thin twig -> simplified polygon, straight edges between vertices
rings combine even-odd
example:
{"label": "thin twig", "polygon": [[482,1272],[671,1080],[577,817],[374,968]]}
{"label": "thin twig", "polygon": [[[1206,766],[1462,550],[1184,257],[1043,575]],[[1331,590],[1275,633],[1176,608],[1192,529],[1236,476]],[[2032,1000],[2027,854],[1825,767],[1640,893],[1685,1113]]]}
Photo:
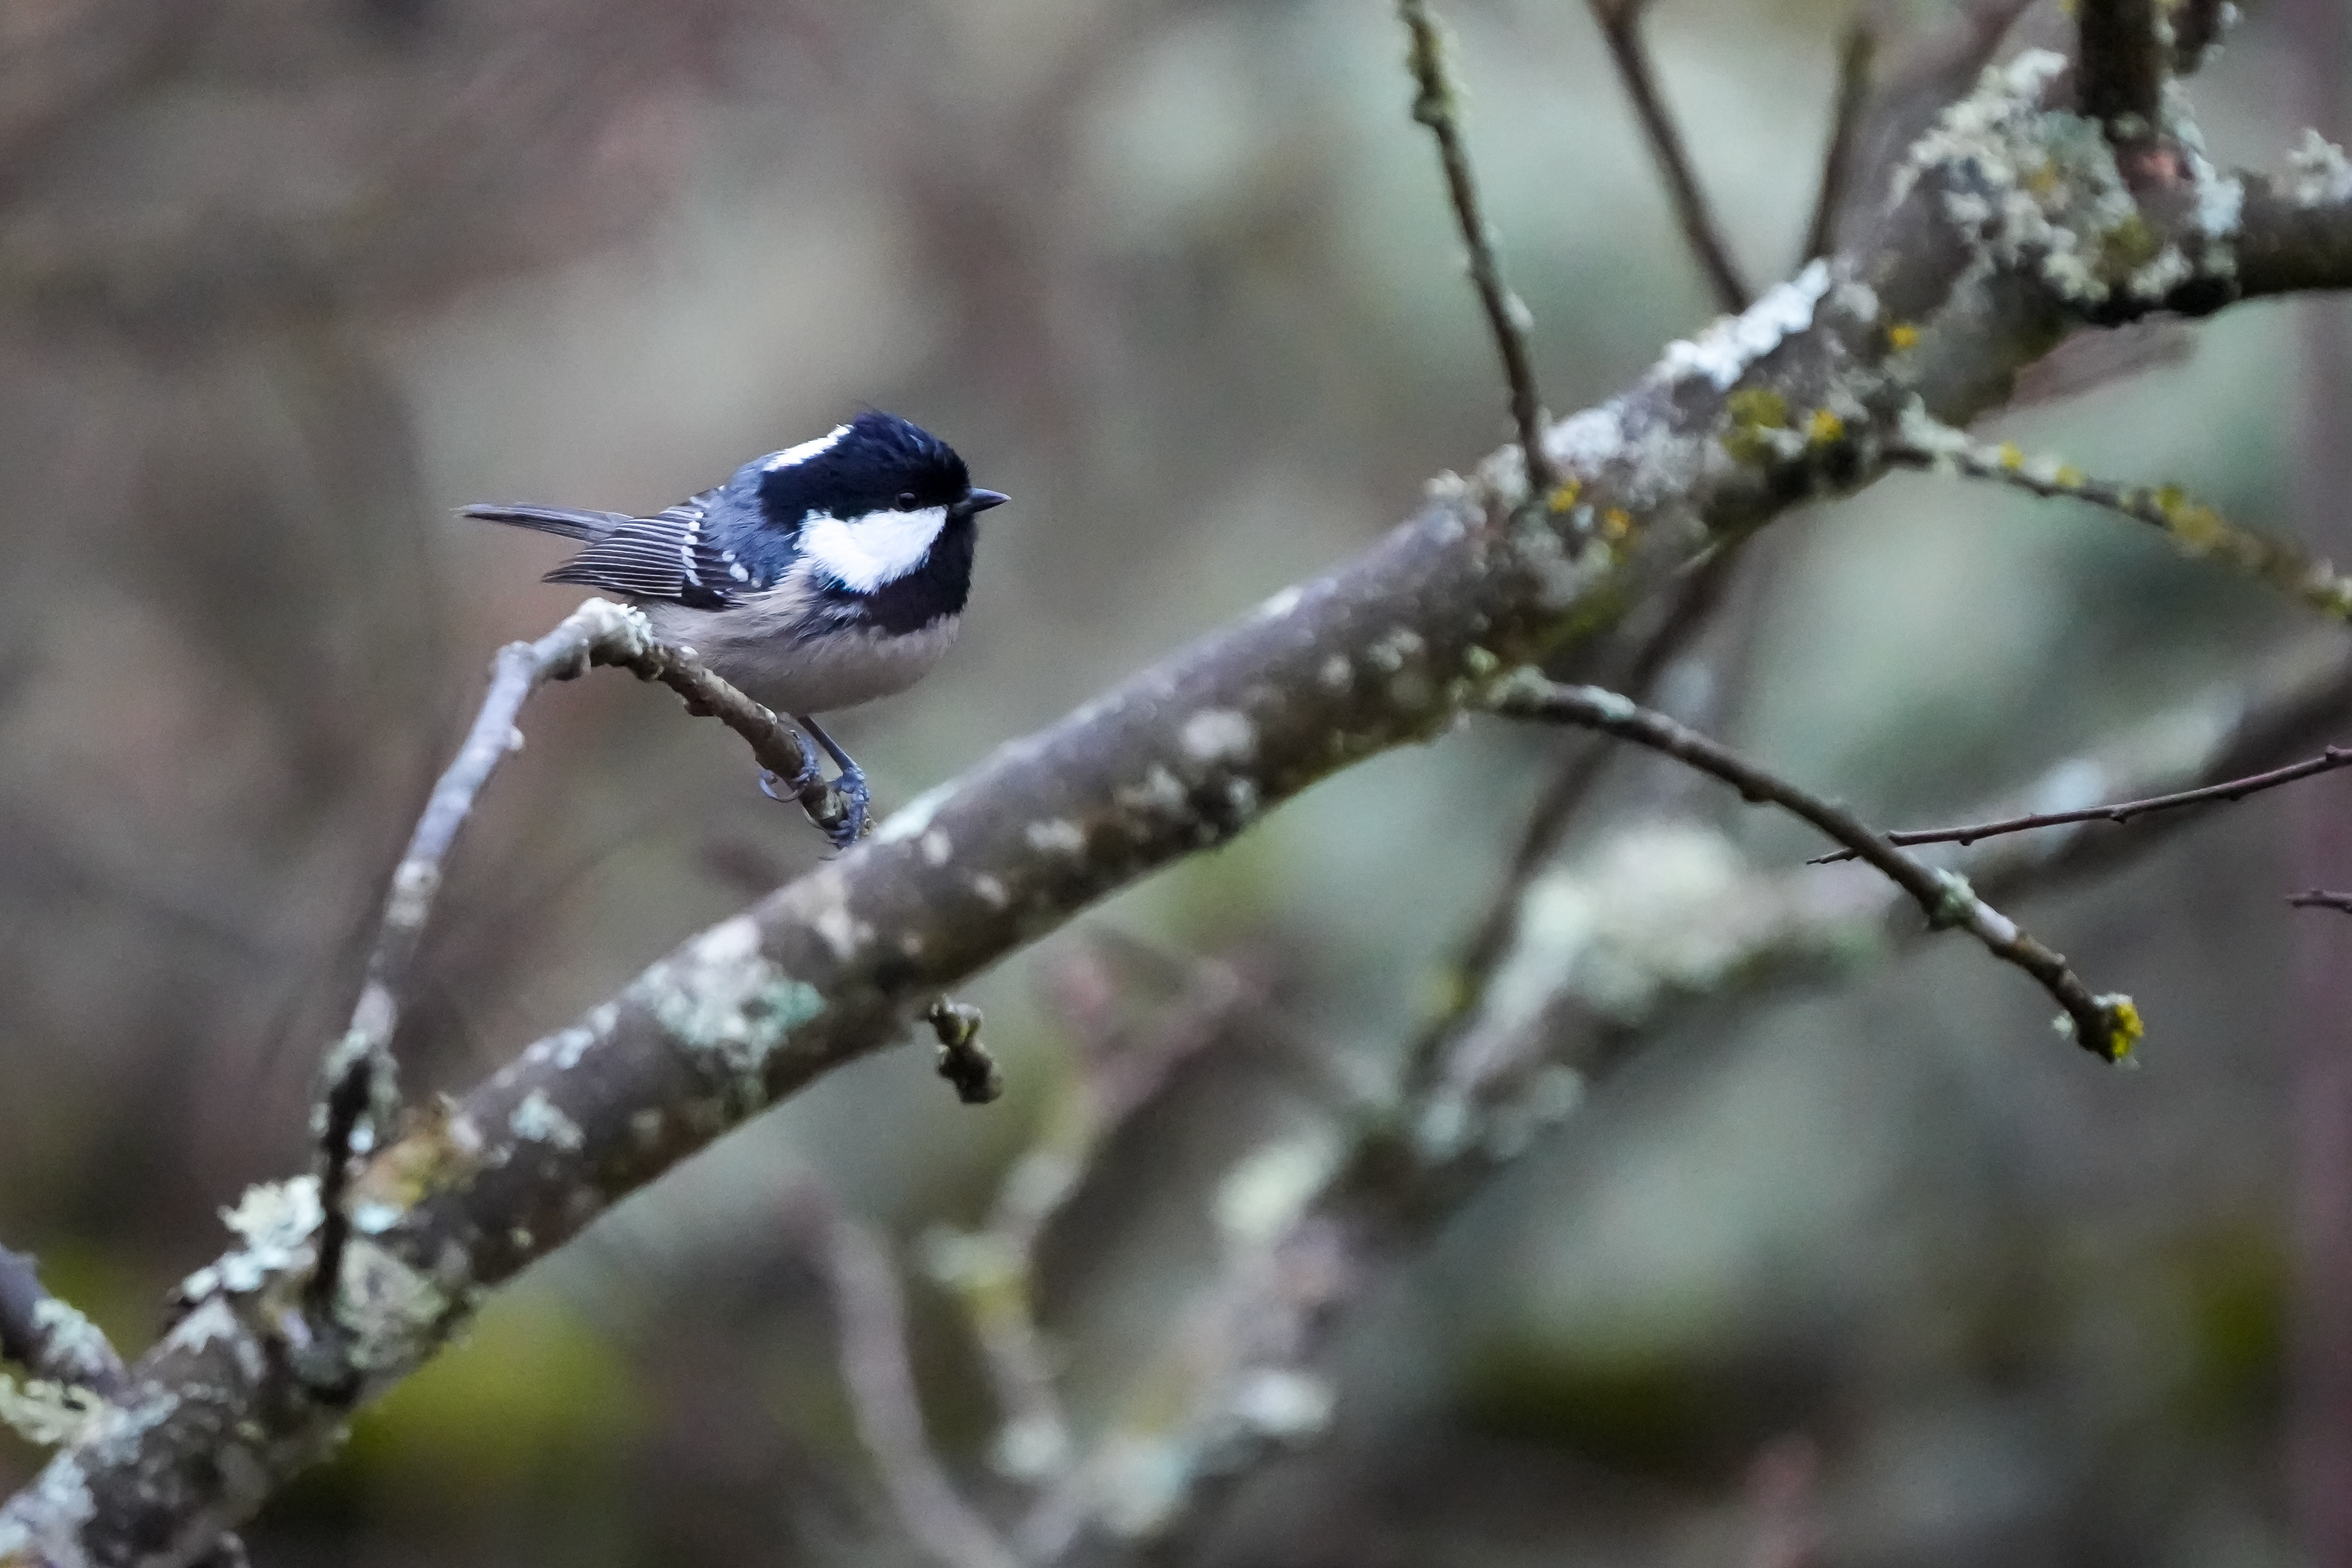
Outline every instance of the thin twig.
{"label": "thin twig", "polygon": [[[2254,794],[2352,765],[2352,749],[2330,746],[2321,755],[2247,777],[2147,798],[2065,811],[2027,814],[1968,826],[1924,830],[1900,830],[1882,835],[1888,844],[1902,847],[1933,843],[1973,844],[1980,839],[2041,828],[2091,822],[2126,823],[2139,816],[2200,805],[2234,803]],[[1843,848],[1812,858],[1811,864],[1827,864],[1855,858],[1854,850]]]}
{"label": "thin twig", "polygon": [[1903,438],[1889,444],[1885,455],[1893,463],[1928,470],[1949,469],[1969,477],[2005,484],[2041,497],[2075,500],[2159,529],[2191,556],[2210,558],[2291,596],[2336,620],[2352,620],[2352,579],[2289,541],[2245,529],[2176,486],[2134,486],[2092,478],[2072,465],[2047,457],[2029,458],[2015,445],[1987,446],[1916,416],[1906,419]]}
{"label": "thin twig", "polygon": [[2079,49],[2078,94],[2083,112],[2101,123],[2128,181],[2137,184],[2158,142],[2165,58],[2158,31],[2158,0],[2077,0]]}
{"label": "thin twig", "polygon": [[1430,130],[1436,143],[1456,222],[1468,253],[1468,269],[1493,332],[1508,386],[1510,409],[1526,468],[1529,494],[1539,500],[1549,496],[1557,484],[1556,472],[1542,447],[1543,412],[1528,338],[1530,312],[1504,279],[1493,230],[1485,216],[1472,166],[1461,132],[1458,92],[1447,65],[1445,41],[1424,0],[1399,0],[1399,15],[1409,33],[1408,62],[1416,84],[1412,118]]}
{"label": "thin twig", "polygon": [[[815,780],[818,771],[799,731],[715,675],[685,651],[656,640],[641,613],[593,597],[538,641],[504,647],[494,660],[489,689],[459,752],[436,783],[395,870],[352,1022],[323,1061],[317,1125],[320,1152],[320,1199],[324,1213],[307,1302],[322,1318],[332,1305],[349,1229],[343,1199],[352,1158],[386,1132],[399,1108],[391,1048],[423,933],[444,876],[444,862],[479,795],[502,761],[522,743],[516,721],[528,697],[545,680],[572,679],[593,666],[617,666],[671,687],[695,714],[717,717],[746,740],[761,765],[782,779]],[[829,827],[824,813],[842,809],[822,781],[803,785],[799,797],[814,821]]]}
{"label": "thin twig", "polygon": [[1800,264],[1833,253],[1839,216],[1848,197],[1856,154],[1856,142],[1869,100],[1875,36],[1866,15],[1858,14],[1849,22],[1843,39],[1832,118],[1812,216]]}
{"label": "thin twig", "polygon": [[988,1523],[960,1495],[931,1450],[907,1346],[904,1302],[897,1270],[880,1239],[842,1209],[831,1194],[812,1179],[797,1183],[786,1199],[786,1216],[829,1289],[836,1321],[840,1367],[859,1435],[874,1462],[898,1517],[917,1543],[946,1568],[1018,1568],[1018,1561]]}
{"label": "thin twig", "polygon": [[1684,235],[1706,279],[1718,309],[1728,315],[1744,311],[1753,299],[1728,251],[1710,206],[1699,186],[1675,118],[1664,105],[1640,28],[1644,0],[1591,0],[1591,9],[1663,177]]}
{"label": "thin twig", "polygon": [[1960,927],[1995,956],[2023,970],[2045,988],[2064,1011],[2076,1042],[2106,1060],[2122,1060],[2142,1030],[2137,1011],[2127,995],[2093,995],[2063,959],[1975,894],[1963,879],[1927,867],[1898,850],[1848,810],[1790,783],[1669,718],[1601,688],[1561,685],[1530,674],[1500,684],[1493,698],[1494,710],[1507,716],[1576,724],[1657,750],[1735,786],[1746,800],[1779,805],[1855,851],[1857,857],[1885,875],[1919,904],[1935,929]]}
{"label": "thin twig", "polygon": [[2352,893],[2315,889],[2301,894],[2292,896],[2286,900],[2291,906],[2300,908],[2324,908],[2352,913]]}

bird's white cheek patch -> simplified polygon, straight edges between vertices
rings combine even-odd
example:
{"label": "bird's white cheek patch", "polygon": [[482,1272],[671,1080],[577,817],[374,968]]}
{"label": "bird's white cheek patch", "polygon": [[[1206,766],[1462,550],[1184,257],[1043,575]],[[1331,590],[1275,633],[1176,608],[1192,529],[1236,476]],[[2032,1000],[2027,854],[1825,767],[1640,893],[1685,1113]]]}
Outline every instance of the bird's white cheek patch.
{"label": "bird's white cheek patch", "polygon": [[920,566],[946,521],[946,508],[934,507],[914,511],[883,510],[845,521],[823,513],[813,513],[803,521],[800,535],[803,552],[817,566],[853,590],[869,593]]}

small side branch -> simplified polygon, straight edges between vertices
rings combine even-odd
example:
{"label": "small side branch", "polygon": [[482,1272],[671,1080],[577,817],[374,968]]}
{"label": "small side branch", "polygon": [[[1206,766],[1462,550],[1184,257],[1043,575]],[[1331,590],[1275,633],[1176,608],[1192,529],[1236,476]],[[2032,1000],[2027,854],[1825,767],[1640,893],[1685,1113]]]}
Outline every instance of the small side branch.
{"label": "small side branch", "polygon": [[1891,444],[1885,454],[1891,462],[1921,469],[1950,471],[2010,486],[2038,496],[2078,500],[2154,527],[2169,536],[2186,554],[2210,559],[2265,584],[2335,620],[2352,620],[2352,580],[2326,561],[2307,554],[2292,542],[2245,529],[2175,486],[2133,486],[2093,478],[2072,465],[2049,458],[2029,458],[2013,445],[1984,446],[1958,432],[1915,417],[1906,421],[1905,439]]}
{"label": "small side branch", "polygon": [[1530,312],[1504,279],[1493,230],[1486,219],[1461,131],[1458,92],[1447,64],[1445,41],[1424,0],[1399,0],[1399,14],[1410,36],[1408,61],[1416,87],[1412,118],[1430,130],[1436,143],[1457,225],[1468,253],[1468,268],[1497,347],[1508,387],[1510,410],[1524,460],[1530,494],[1539,500],[1553,491],[1558,478],[1542,445],[1543,412],[1528,338]]}
{"label": "small side branch", "polygon": [[1730,255],[1708,202],[1700,188],[1676,122],[1664,102],[1639,24],[1647,0],[1591,0],[1591,8],[1664,182],[1679,224],[1720,310],[1729,315],[1744,311],[1753,298]]}
{"label": "small side branch", "polygon": [[1875,37],[1866,16],[1858,15],[1848,26],[1843,42],[1832,119],[1813,212],[1800,263],[1829,256],[1835,247],[1837,221],[1852,189],[1857,142],[1869,100]]}
{"label": "small side branch", "polygon": [[[2233,803],[2267,790],[2352,765],[2352,749],[2330,746],[2321,755],[2247,777],[2152,797],[2072,810],[2028,814],[1955,827],[1896,831],[1883,835],[1887,843],[1900,847],[1936,843],[1973,844],[1981,839],[2042,828],[2093,822],[2125,823],[2142,816],[2195,805]],[[1813,858],[1810,863],[1826,864],[1856,858],[1855,850],[1843,848]]]}
{"label": "small side branch", "polygon": [[2136,1008],[2127,995],[2093,995],[2063,959],[1974,893],[1962,878],[1932,868],[1906,856],[1845,808],[1796,786],[1672,719],[1600,688],[1564,685],[1526,674],[1498,687],[1491,705],[1505,716],[1580,725],[1656,750],[1733,785],[1746,800],[1779,805],[1822,831],[1887,877],[1921,906],[1934,929],[1964,929],[1995,956],[2020,968],[2042,984],[2060,1005],[2077,1043],[2110,1062],[2124,1058],[2143,1029]]}
{"label": "small side branch", "polygon": [[2301,894],[2291,896],[2287,901],[2293,908],[2323,908],[2352,914],[2352,893],[2315,889]]}

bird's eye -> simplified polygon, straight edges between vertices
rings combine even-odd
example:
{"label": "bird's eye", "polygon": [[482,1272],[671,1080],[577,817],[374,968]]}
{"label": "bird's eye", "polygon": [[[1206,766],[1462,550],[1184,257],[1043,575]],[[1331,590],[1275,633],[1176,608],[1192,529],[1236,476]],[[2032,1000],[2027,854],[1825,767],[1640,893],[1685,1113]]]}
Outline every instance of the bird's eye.
{"label": "bird's eye", "polygon": [[896,503],[898,508],[902,510],[916,510],[918,498],[913,491],[898,493]]}

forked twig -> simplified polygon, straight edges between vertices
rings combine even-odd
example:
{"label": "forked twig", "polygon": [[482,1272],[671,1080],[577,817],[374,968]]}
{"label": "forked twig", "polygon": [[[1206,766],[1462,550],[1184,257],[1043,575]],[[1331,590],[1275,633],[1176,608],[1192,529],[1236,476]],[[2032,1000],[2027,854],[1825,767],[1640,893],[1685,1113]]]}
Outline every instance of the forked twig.
{"label": "forked twig", "polygon": [[2059,955],[1974,893],[1963,878],[1930,868],[1902,853],[1847,809],[1802,789],[1671,719],[1603,689],[1551,682],[1530,673],[1499,684],[1491,700],[1495,710],[1507,716],[1575,724],[1652,748],[1730,784],[1748,800],[1780,805],[1853,850],[1858,858],[1885,874],[1922,907],[1932,927],[1964,929],[1995,956],[2021,969],[2042,984],[2061,1005],[2077,1043],[2110,1062],[2125,1058],[2143,1027],[2130,997],[2113,994],[2095,997]]}

